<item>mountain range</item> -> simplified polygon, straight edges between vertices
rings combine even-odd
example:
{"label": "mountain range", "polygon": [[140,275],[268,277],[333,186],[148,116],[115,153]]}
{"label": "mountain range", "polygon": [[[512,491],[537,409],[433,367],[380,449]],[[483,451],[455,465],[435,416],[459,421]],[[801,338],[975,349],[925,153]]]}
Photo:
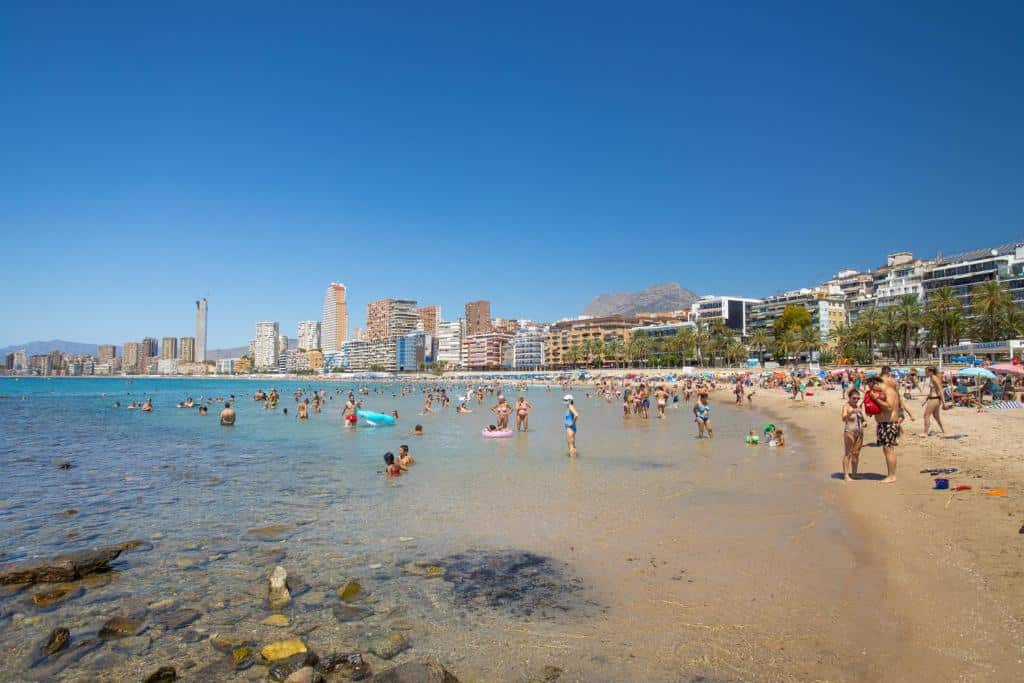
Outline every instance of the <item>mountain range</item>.
{"label": "mountain range", "polygon": [[697,294],[675,283],[655,284],[638,292],[603,293],[595,297],[584,307],[582,314],[592,316],[623,315],[632,315],[643,312],[673,311],[687,309],[699,298]]}

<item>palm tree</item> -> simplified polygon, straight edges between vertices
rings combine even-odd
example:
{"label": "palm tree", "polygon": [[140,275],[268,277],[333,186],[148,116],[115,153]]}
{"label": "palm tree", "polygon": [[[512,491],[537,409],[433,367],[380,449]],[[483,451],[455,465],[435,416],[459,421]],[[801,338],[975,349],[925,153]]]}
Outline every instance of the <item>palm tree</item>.
{"label": "palm tree", "polygon": [[576,365],[582,357],[583,353],[582,348],[580,344],[574,344],[568,349],[564,355],[564,360],[565,364],[572,366]]}
{"label": "palm tree", "polygon": [[749,340],[749,345],[752,350],[758,353],[759,362],[762,368],[764,365],[764,352],[768,349],[771,344],[772,340],[771,336],[766,329],[761,328],[754,331]]}
{"label": "palm tree", "polygon": [[595,367],[603,367],[604,359],[606,352],[606,345],[603,339],[597,338],[590,341],[590,351],[594,360]]}
{"label": "palm tree", "polygon": [[929,335],[938,346],[950,346],[959,342],[959,334],[962,323],[963,306],[959,297],[950,287],[945,286],[929,294],[925,307],[925,324],[929,331]]}
{"label": "palm tree", "polygon": [[913,357],[916,348],[922,321],[922,310],[917,294],[907,294],[902,296],[892,308],[897,328],[900,334],[900,341],[904,359],[908,361]]}
{"label": "palm tree", "polygon": [[821,348],[821,339],[820,332],[815,326],[809,326],[801,329],[797,336],[796,341],[798,350],[807,352],[808,358],[808,363],[812,360],[814,352]]}
{"label": "palm tree", "polygon": [[709,345],[711,341],[711,336],[708,330],[707,325],[698,320],[693,330],[693,343],[699,367],[704,364],[704,357],[703,352]]}
{"label": "palm tree", "polygon": [[974,331],[980,341],[995,341],[1005,337],[1009,332],[1009,311],[1014,306],[1012,296],[1007,288],[996,280],[990,280],[974,286],[971,293],[971,313],[974,320]]}
{"label": "palm tree", "polygon": [[885,324],[884,315],[881,309],[875,307],[871,307],[863,311],[858,318],[856,322],[857,334],[867,345],[869,363],[874,361],[874,355],[875,343],[883,333]]}
{"label": "palm tree", "polygon": [[669,342],[673,352],[680,356],[681,364],[685,364],[686,359],[693,354],[695,347],[694,329],[688,327],[684,327],[679,329]]}
{"label": "palm tree", "polygon": [[614,363],[622,359],[625,350],[622,338],[614,335],[605,345],[605,355]]}
{"label": "palm tree", "polygon": [[641,334],[637,334],[631,338],[627,346],[629,355],[633,361],[646,360],[649,351],[651,347],[651,339],[647,335]]}
{"label": "palm tree", "polygon": [[747,348],[740,338],[733,336],[727,340],[723,348],[723,353],[726,361],[730,366],[747,357]]}
{"label": "palm tree", "polygon": [[783,366],[792,353],[799,348],[797,333],[791,328],[785,328],[780,335],[775,336],[776,353],[777,357],[781,359]]}

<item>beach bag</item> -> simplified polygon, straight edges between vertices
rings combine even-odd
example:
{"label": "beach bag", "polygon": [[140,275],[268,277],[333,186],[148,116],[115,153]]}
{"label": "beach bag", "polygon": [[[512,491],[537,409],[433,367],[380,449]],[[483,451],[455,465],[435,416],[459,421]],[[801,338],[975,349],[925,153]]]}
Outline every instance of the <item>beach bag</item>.
{"label": "beach bag", "polygon": [[863,403],[866,415],[873,416],[878,414],[882,411],[880,407],[874,400],[871,391],[868,391],[865,395]]}

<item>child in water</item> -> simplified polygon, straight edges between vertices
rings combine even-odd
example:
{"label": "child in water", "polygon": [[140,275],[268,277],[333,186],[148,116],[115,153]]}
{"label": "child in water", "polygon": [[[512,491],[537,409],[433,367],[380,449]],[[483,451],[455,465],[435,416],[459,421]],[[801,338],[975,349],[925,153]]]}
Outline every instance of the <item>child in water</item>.
{"label": "child in water", "polygon": [[395,462],[395,458],[392,452],[388,452],[384,454],[384,459],[386,466],[385,475],[389,477],[396,477],[401,476],[402,470]]}
{"label": "child in water", "polygon": [[745,442],[750,445],[758,445],[760,438],[754,429],[751,429],[745,439]]}
{"label": "child in water", "polygon": [[783,447],[785,444],[784,432],[780,429],[775,429],[772,433],[771,438],[768,444],[771,447]]}
{"label": "child in water", "polygon": [[398,460],[398,464],[401,470],[407,471],[411,465],[415,463],[414,459],[410,454],[408,445],[401,445]]}

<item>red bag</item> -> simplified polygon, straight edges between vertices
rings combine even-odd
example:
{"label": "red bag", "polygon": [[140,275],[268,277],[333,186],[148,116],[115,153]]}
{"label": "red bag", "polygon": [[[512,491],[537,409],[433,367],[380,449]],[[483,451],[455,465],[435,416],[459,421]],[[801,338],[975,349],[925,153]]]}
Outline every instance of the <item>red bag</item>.
{"label": "red bag", "polygon": [[865,394],[864,400],[863,402],[866,415],[873,416],[879,414],[881,410],[880,406],[875,401],[872,395],[873,392],[869,390]]}

